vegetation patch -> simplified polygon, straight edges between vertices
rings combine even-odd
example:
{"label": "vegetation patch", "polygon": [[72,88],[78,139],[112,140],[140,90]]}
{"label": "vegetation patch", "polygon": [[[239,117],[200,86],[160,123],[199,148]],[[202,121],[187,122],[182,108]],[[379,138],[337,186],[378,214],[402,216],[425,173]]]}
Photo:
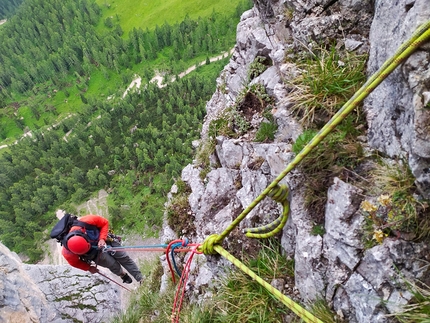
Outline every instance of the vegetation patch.
{"label": "vegetation patch", "polygon": [[176,184],[178,188],[178,192],[174,195],[167,209],[167,218],[169,226],[172,228],[179,237],[186,235],[190,235],[195,234],[196,230],[194,222],[194,216],[190,207],[188,200],[188,198],[191,192],[191,189],[188,184],[187,184],[181,180],[177,180]]}
{"label": "vegetation patch", "polygon": [[315,236],[319,235],[320,236],[322,237],[325,233],[326,232],[324,226],[320,224],[321,225],[315,225],[312,227],[311,234]]}
{"label": "vegetation patch", "polygon": [[273,64],[272,60],[268,57],[262,56],[257,56],[254,60],[250,65],[248,73],[248,77],[249,81],[250,81],[262,74],[267,68],[273,65]]}
{"label": "vegetation patch", "polygon": [[216,142],[215,137],[209,135],[209,139],[202,143],[199,148],[196,154],[196,158],[197,162],[201,169],[199,176],[201,180],[205,180],[206,176],[211,170],[210,156],[214,153],[216,146]]}
{"label": "vegetation patch", "polygon": [[137,323],[144,322],[163,323],[171,321],[172,308],[175,291],[172,285],[165,293],[161,294],[157,292],[153,292],[144,286],[143,288],[140,288],[138,292],[133,294],[128,307],[127,310],[118,315],[113,318],[112,323]]}
{"label": "vegetation patch", "polygon": [[345,321],[341,318],[335,313],[333,311],[330,307],[330,306],[325,299],[317,299],[311,304],[310,305],[310,309],[311,313],[312,313],[323,322],[326,323],[340,323]]}
{"label": "vegetation patch", "polygon": [[[351,173],[359,172],[358,167],[365,157],[362,146],[356,139],[362,130],[360,119],[359,120],[355,114],[348,117],[335,129],[316,147],[308,155],[298,166],[302,171],[306,179],[305,183],[306,195],[305,203],[308,208],[315,216],[315,220],[317,225],[323,222],[324,211],[327,200],[327,191],[334,177],[338,177],[346,181],[350,181],[353,177]],[[293,146],[293,153],[298,154],[305,146],[317,133],[315,130],[306,130],[296,141]]]}
{"label": "vegetation patch", "polygon": [[[329,50],[322,48],[298,58],[298,65],[301,70],[301,75],[291,82],[293,88],[292,97],[295,102],[294,111],[306,129],[293,145],[293,152],[299,154],[305,146],[330,119],[347,101],[363,83],[366,77],[365,70],[366,57],[340,50],[333,46]],[[321,142],[308,155],[299,165],[306,178],[305,184],[306,190],[306,205],[315,216],[316,226],[322,224],[327,196],[327,191],[334,177],[339,177],[343,180],[348,181],[352,178],[358,178],[359,166],[364,159],[363,149],[357,137],[365,134],[366,126],[366,119],[356,110],[346,118]]]}
{"label": "vegetation patch", "polygon": [[322,127],[359,88],[364,82],[366,77],[365,68],[367,56],[361,56],[345,51],[340,51],[333,46],[328,50],[321,48],[314,52],[310,52],[306,57],[299,59],[298,65],[301,70],[301,75],[292,81],[293,90],[292,99],[296,101],[295,110],[302,123],[307,127]]}
{"label": "vegetation patch", "polygon": [[390,236],[407,240],[417,240],[428,239],[430,236],[430,210],[428,201],[417,199],[418,193],[415,183],[415,179],[406,162],[402,161],[391,165],[383,163],[377,164],[371,172],[371,178],[375,186],[370,196],[361,203],[361,210],[366,217],[366,232],[363,238],[365,246],[368,248],[382,242],[385,238]]}
{"label": "vegetation patch", "polygon": [[254,115],[262,114],[265,110],[268,105],[273,103],[273,99],[268,95],[264,86],[260,83],[256,83],[246,87],[238,96],[236,100],[236,110],[242,113],[247,122],[251,122]]}
{"label": "vegetation patch", "polygon": [[396,317],[400,322],[404,323],[427,322],[430,315],[430,287],[424,283],[418,280],[405,280],[404,282],[408,290],[413,296],[412,300],[408,304],[403,306],[400,311],[390,316]]}
{"label": "vegetation patch", "polygon": [[254,118],[259,116],[266,119],[265,124],[259,134],[259,141],[264,141],[273,137],[274,129],[278,129],[270,112],[273,103],[273,99],[266,92],[264,85],[258,83],[245,87],[245,89],[239,93],[235,104],[221,113],[219,117],[211,121],[208,134],[211,139],[221,135],[230,138],[237,138],[253,130],[252,122]]}
{"label": "vegetation patch", "polygon": [[275,123],[263,122],[262,122],[255,136],[255,141],[260,142],[270,142],[274,140],[276,131],[277,131],[278,127]]}
{"label": "vegetation patch", "polygon": [[[199,316],[206,319],[194,322],[284,322],[283,318],[289,311],[284,305],[270,294],[266,289],[239,270],[234,268],[223,278],[221,287],[214,294],[214,306],[211,308],[200,308],[199,312]],[[262,244],[260,251],[255,259],[245,259],[243,263],[269,283],[277,279],[284,284],[293,285],[294,262],[285,258],[280,252],[280,246],[275,240],[271,240],[266,244]]]}

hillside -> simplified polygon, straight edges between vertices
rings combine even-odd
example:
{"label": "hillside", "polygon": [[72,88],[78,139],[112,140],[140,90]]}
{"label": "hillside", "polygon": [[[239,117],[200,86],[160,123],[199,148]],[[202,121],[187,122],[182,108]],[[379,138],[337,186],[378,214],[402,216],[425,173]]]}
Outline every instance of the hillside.
{"label": "hillside", "polygon": [[[33,262],[38,260],[42,253],[40,241],[46,239],[46,227],[52,225],[54,209],[60,208],[75,212],[77,206],[101,188],[108,189],[111,220],[114,227],[154,235],[153,226],[160,227],[166,192],[181,169],[192,157],[192,141],[197,138],[199,125],[204,116],[204,104],[214,89],[216,76],[225,62],[211,62],[209,58],[230,49],[235,29],[233,21],[239,18],[234,10],[235,19],[212,11],[210,16],[193,21],[187,16],[180,24],[156,26],[154,31],[134,29],[129,40],[123,40],[120,24],[115,26],[116,33],[97,34],[95,27],[100,18],[101,9],[92,1],[70,2],[66,7],[55,1],[28,0],[21,8],[18,15],[10,19],[0,33],[3,49],[0,55],[0,82],[3,107],[0,111],[1,135],[5,140],[0,151],[0,200],[1,240],[13,250],[26,256]],[[123,100],[123,93],[136,73],[142,77],[145,91],[131,93]],[[160,88],[150,81],[161,64],[165,80],[177,79],[169,88]],[[206,57],[209,62],[192,74],[183,78],[176,77],[184,67],[202,62]],[[241,8],[233,3],[231,8]],[[174,56],[165,57],[166,52]]]}
{"label": "hillside", "polygon": [[14,15],[19,6],[24,0],[3,0],[0,4],[0,21],[4,20],[5,19]]}

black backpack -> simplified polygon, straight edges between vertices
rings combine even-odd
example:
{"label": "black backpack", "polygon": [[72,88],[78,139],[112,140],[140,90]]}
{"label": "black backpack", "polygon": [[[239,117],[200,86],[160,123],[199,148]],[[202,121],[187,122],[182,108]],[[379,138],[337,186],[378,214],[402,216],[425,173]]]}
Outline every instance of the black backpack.
{"label": "black backpack", "polygon": [[76,216],[66,213],[57,223],[53,228],[51,231],[50,236],[52,239],[56,239],[61,245],[64,245],[64,238],[66,237],[70,230],[72,226],[78,226],[83,227],[90,230],[97,230],[97,227],[78,220]]}

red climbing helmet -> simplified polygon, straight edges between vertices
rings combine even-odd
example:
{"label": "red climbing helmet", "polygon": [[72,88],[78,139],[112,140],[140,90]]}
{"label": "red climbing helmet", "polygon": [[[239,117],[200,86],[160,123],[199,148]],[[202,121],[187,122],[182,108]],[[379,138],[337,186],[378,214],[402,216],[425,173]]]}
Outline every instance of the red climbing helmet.
{"label": "red climbing helmet", "polygon": [[87,253],[90,249],[91,245],[85,237],[80,235],[74,235],[67,240],[67,249],[68,249],[73,253],[78,255],[82,255]]}

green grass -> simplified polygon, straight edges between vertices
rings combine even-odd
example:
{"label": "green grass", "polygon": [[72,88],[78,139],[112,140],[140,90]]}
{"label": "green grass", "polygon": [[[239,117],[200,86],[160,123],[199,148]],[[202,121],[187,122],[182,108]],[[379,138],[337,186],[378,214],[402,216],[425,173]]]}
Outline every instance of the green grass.
{"label": "green grass", "polygon": [[275,134],[278,128],[278,127],[275,123],[271,123],[263,122],[260,126],[259,130],[257,131],[255,141],[258,142],[270,142],[274,140]]}
{"label": "green grass", "polygon": [[2,117],[0,120],[0,127],[2,131],[6,136],[9,140],[2,141],[1,144],[9,144],[13,142],[15,138],[23,134],[23,131],[19,128],[18,128],[16,124],[12,118]]}
{"label": "green grass", "polygon": [[[284,322],[284,315],[290,312],[288,308],[258,283],[238,269],[232,268],[225,277],[221,279],[221,285],[218,290],[214,291],[213,303],[204,308],[199,311],[189,311],[186,307],[181,317],[186,322],[266,322],[279,323]],[[271,282],[274,278],[281,279],[289,285],[293,283],[294,269],[294,262],[281,255],[279,243],[274,240],[268,240],[261,244],[261,248],[256,258],[243,260],[245,264],[267,282]],[[198,313],[199,320],[188,318]]]}
{"label": "green grass", "polygon": [[389,316],[395,316],[400,322],[405,323],[430,323],[430,287],[421,281],[417,280],[404,279],[404,283],[409,291],[413,296],[409,303],[403,306],[400,311]]}
{"label": "green grass", "polygon": [[332,47],[330,50],[322,49],[317,50],[306,58],[299,61],[299,66],[304,72],[294,80],[292,82],[295,88],[293,99],[297,102],[294,108],[301,121],[307,128],[314,125],[321,126],[327,122],[358,89],[365,80],[365,69],[367,56],[363,55],[362,56],[351,53],[339,51]]}
{"label": "green grass", "polygon": [[[339,177],[343,180],[347,180],[348,170],[354,170],[364,158],[363,148],[356,138],[362,132],[357,128],[363,121],[351,114],[319,144],[308,155],[298,166],[303,172],[307,179],[304,184],[306,191],[306,196],[305,205],[311,210],[315,217],[314,220],[321,224],[322,218],[327,200],[327,190],[331,183],[333,177]],[[298,137],[292,148],[293,152],[296,154],[300,153],[307,143],[315,136],[316,132],[312,129],[308,129]]]}
{"label": "green grass", "polygon": [[114,191],[108,196],[109,213],[111,217],[111,223],[116,232],[121,233],[138,233],[146,237],[150,237],[157,236],[162,224],[165,199],[166,192],[170,189],[171,183],[164,174],[138,174],[133,171],[129,171],[126,175],[117,175],[111,182],[111,187],[114,187]]}
{"label": "green grass", "polygon": [[116,23],[118,15],[120,25],[124,32],[124,37],[127,38],[129,33],[133,28],[154,29],[157,25],[162,26],[165,22],[171,25],[181,22],[188,14],[193,21],[199,17],[206,17],[211,15],[213,10],[225,15],[229,15],[233,13],[240,0],[190,0],[186,1],[180,0],[152,1],[154,0],[115,0],[111,1],[105,0],[96,0],[102,9],[103,13],[102,18],[97,27],[97,31],[102,31],[107,29],[104,24],[106,17],[113,17],[113,22]]}
{"label": "green grass", "polygon": [[[107,71],[108,76],[110,77],[106,78],[101,70],[96,70],[91,74],[91,78],[88,85],[88,89],[85,95],[88,96],[96,96],[103,97],[103,96],[107,97],[111,95],[116,93],[117,90],[123,88],[124,92],[127,89],[123,82],[121,75],[113,71]],[[128,71],[123,71],[124,75]]]}

